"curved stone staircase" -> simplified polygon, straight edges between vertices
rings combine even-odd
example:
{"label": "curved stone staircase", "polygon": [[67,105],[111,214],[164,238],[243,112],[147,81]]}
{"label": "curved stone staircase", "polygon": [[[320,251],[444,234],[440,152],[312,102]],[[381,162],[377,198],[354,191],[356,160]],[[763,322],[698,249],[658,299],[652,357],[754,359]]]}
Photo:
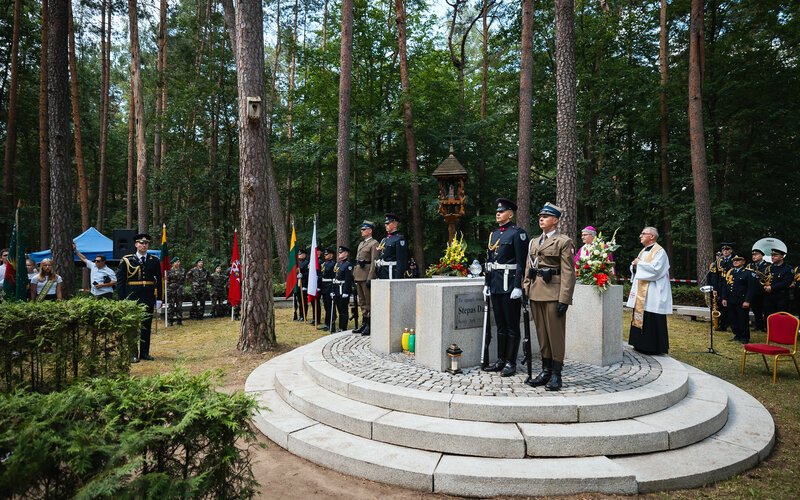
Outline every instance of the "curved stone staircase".
{"label": "curved stone staircase", "polygon": [[[600,383],[580,376],[581,366],[566,365],[564,393],[550,393],[523,385],[523,374],[506,379],[472,370],[462,375],[448,375],[417,368],[401,354],[382,356],[370,352],[367,339],[342,333],[324,338],[273,359],[253,371],[244,386],[262,405],[253,418],[257,428],[278,445],[303,458],[346,474],[423,491],[469,496],[574,494],[584,492],[627,494],[698,486],[727,478],[753,467],[770,453],[775,441],[774,423],[768,411],[753,397],[733,385],[666,356],[651,357],[628,353],[629,366],[613,366]],[[631,366],[646,366],[636,377]],[[399,374],[413,373],[412,379]]]}

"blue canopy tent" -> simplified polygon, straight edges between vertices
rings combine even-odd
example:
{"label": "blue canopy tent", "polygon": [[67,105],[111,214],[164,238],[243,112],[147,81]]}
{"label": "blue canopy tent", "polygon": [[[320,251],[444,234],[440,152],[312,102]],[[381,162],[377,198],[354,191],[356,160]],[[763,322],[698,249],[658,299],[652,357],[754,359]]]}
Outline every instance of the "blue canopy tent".
{"label": "blue canopy tent", "polygon": [[[79,251],[85,255],[89,260],[93,260],[97,255],[102,255],[108,260],[113,260],[113,240],[107,237],[98,231],[94,227],[90,227],[84,232],[73,239]],[[50,249],[31,253],[28,256],[37,263],[41,262],[43,259],[53,257]],[[147,252],[160,258],[160,250],[150,250]],[[81,261],[78,256],[74,254],[74,260],[77,262]]]}

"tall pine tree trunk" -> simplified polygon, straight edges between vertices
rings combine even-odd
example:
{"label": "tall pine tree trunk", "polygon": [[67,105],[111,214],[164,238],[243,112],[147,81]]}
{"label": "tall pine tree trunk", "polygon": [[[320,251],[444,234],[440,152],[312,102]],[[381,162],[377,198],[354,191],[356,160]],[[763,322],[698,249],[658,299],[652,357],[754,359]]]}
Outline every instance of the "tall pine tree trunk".
{"label": "tall pine tree trunk", "polygon": [[263,104],[254,118],[248,116],[248,96],[261,96],[265,90],[264,79],[264,49],[262,23],[262,8],[260,0],[238,0],[236,11],[236,30],[238,37],[238,48],[236,54],[239,121],[241,239],[242,251],[242,319],[238,349],[247,352],[263,352],[276,346],[274,307],[272,295],[271,245],[268,221],[264,216],[268,209],[267,200],[268,194],[265,181],[269,173],[267,152],[269,139],[266,135]]}
{"label": "tall pine tree trunk", "polygon": [[103,0],[101,11],[101,91],[100,114],[100,151],[96,227],[100,232],[104,232],[107,210],[108,186],[108,167],[107,162],[110,98],[109,94],[110,86],[110,60],[112,7],[113,3],[109,0]]}
{"label": "tall pine tree trunk", "polygon": [[[15,0],[14,7],[11,54],[10,83],[4,160],[3,177],[2,210],[4,214],[12,212],[14,204],[14,170],[16,158],[17,143],[16,134],[17,99],[19,83],[19,44],[20,32],[21,0]],[[7,232],[4,224],[0,224],[0,237],[4,237]]]}
{"label": "tall pine tree trunk", "polygon": [[[166,75],[167,56],[166,52],[167,32],[167,0],[160,0],[160,7],[159,28],[157,42],[157,82],[156,105],[156,122],[154,130],[154,161],[153,168],[156,175],[161,171],[162,163],[166,149],[166,142],[163,136],[166,108],[166,98],[167,94]],[[164,222],[160,216],[160,206],[158,197],[155,192],[152,197],[153,201],[153,216],[155,222]]]}
{"label": "tall pine tree trunk", "polygon": [[413,254],[416,261],[418,269],[425,269],[423,236],[419,178],[419,168],[414,134],[410,82],[407,57],[406,36],[406,16],[404,4],[404,0],[395,0],[396,20],[398,31],[398,45],[400,64],[400,72],[402,91],[404,129],[411,182],[412,235],[414,244]]}
{"label": "tall pine tree trunk", "polygon": [[556,0],[556,71],[557,171],[557,203],[563,210],[559,225],[559,231],[574,239],[577,232],[577,160],[578,150],[576,105],[577,101],[574,18],[574,0]]}
{"label": "tall pine tree trunk", "polygon": [[337,245],[349,246],[349,160],[351,105],[350,98],[352,75],[353,17],[353,0],[342,0],[342,15],[340,61],[340,68],[338,137],[337,168]]}
{"label": "tall pine tree trunk", "polygon": [[660,13],[660,53],[659,61],[660,75],[660,90],[659,94],[660,104],[660,176],[662,219],[664,237],[663,242],[670,262],[674,262],[671,217],[669,207],[670,188],[668,154],[669,137],[667,97],[668,71],[668,37],[667,14],[667,0],[661,0]]}
{"label": "tall pine tree trunk", "polygon": [[705,145],[702,104],[704,33],[703,25],[704,19],[703,0],[691,0],[690,25],[688,99],[689,97],[688,111],[690,147],[696,218],[697,259],[696,264],[697,279],[701,280],[705,276],[708,263],[713,259],[713,239]]}
{"label": "tall pine tree trunk", "polygon": [[42,0],[42,20],[40,68],[39,105],[39,129],[38,134],[39,144],[40,180],[40,248],[50,248],[50,172],[48,156],[48,70],[47,62],[48,58],[48,0]]}
{"label": "tall pine tree trunk", "polygon": [[54,271],[61,275],[63,280],[62,288],[64,297],[70,297],[74,289],[74,269],[72,243],[72,192],[70,150],[68,52],[68,0],[50,0],[48,7],[48,130],[49,134],[48,147],[48,156],[50,167],[50,202],[52,213],[50,220],[51,247],[54,264]]}
{"label": "tall pine tree trunk", "polygon": [[128,110],[128,115],[129,119],[128,124],[127,159],[127,179],[126,190],[127,194],[126,201],[126,218],[127,228],[133,228],[133,217],[134,211],[133,204],[135,189],[136,174],[135,155],[135,117],[133,87],[133,74],[131,70],[129,103]]}
{"label": "tall pine tree trunk", "polygon": [[68,4],[68,27],[69,51],[68,56],[69,60],[70,92],[72,110],[74,142],[78,183],[78,196],[81,219],[81,228],[84,232],[90,226],[89,213],[89,198],[88,183],[83,152],[82,130],[81,126],[80,107],[78,92],[78,84],[73,14],[70,0]]}
{"label": "tall pine tree trunk", "polygon": [[530,226],[530,179],[531,159],[532,107],[533,41],[534,0],[522,0],[522,25],[519,102],[519,131],[517,185],[517,191],[516,195],[518,208],[516,224],[527,231],[534,230]]}
{"label": "tall pine tree trunk", "polygon": [[141,66],[138,32],[138,19],[137,0],[128,0],[129,10],[132,86],[134,118],[135,122],[136,158],[137,226],[139,232],[148,232],[147,179],[147,158],[145,130]]}

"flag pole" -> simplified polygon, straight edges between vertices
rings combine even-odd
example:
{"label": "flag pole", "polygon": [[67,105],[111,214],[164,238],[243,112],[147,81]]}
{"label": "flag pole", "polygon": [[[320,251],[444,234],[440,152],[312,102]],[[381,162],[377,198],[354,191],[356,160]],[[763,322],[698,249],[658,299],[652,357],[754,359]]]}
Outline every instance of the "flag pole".
{"label": "flag pole", "polygon": [[168,273],[169,272],[165,271],[163,280],[164,292],[164,304],[163,302],[164,314],[165,328],[169,327],[168,320],[168,312],[169,308],[168,295]]}

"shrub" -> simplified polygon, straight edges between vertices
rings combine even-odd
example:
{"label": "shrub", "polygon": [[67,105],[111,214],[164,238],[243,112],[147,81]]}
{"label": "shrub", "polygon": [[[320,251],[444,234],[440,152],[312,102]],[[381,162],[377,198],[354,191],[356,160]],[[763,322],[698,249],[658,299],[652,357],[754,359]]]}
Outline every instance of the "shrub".
{"label": "shrub", "polygon": [[42,392],[61,388],[76,380],[87,376],[128,374],[130,364],[131,346],[137,342],[140,324],[145,315],[143,306],[131,301],[115,301],[86,298],[75,298],[64,302],[17,302],[5,303],[0,309],[0,371],[2,375],[2,388],[7,392],[19,387]]}
{"label": "shrub", "polygon": [[78,383],[63,391],[46,394],[18,392],[0,397],[0,497],[85,498],[180,498],[212,496],[218,498],[248,498],[254,494],[256,485],[251,468],[250,449],[256,439],[247,422],[257,402],[242,393],[230,395],[215,392],[209,372],[196,377],[176,372],[147,378],[94,379]]}

